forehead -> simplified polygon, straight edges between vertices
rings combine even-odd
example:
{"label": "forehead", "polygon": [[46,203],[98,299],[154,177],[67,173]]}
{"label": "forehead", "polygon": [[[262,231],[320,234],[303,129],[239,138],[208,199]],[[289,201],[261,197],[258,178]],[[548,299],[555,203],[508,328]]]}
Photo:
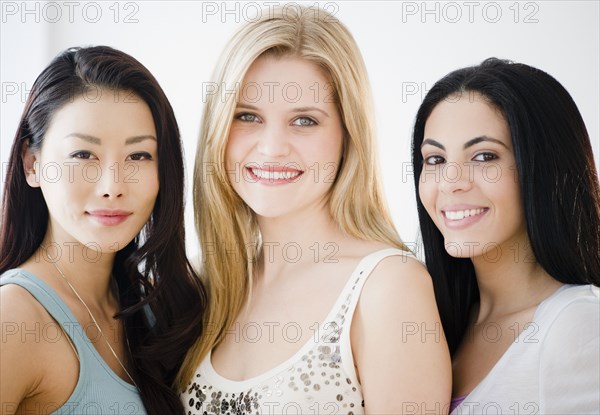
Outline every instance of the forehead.
{"label": "forehead", "polygon": [[316,63],[304,58],[285,56],[277,57],[268,55],[259,58],[251,65],[245,76],[240,96],[240,102],[254,103],[285,102],[296,104],[306,104],[325,103],[327,97],[332,98],[334,87],[324,70]]}
{"label": "forehead", "polygon": [[478,93],[467,92],[449,96],[436,105],[425,123],[425,138],[434,138],[439,140],[448,139],[461,139],[468,140],[472,138],[484,135],[490,136],[510,143],[510,135],[508,125],[502,113],[485,97]]}
{"label": "forehead", "polygon": [[77,132],[97,133],[107,137],[114,136],[125,136],[138,135],[142,129],[146,134],[154,134],[154,123],[151,111],[146,102],[137,96],[127,91],[118,91],[102,88],[89,93],[78,96],[60,108],[53,114],[48,133],[59,130],[69,130],[66,133]]}

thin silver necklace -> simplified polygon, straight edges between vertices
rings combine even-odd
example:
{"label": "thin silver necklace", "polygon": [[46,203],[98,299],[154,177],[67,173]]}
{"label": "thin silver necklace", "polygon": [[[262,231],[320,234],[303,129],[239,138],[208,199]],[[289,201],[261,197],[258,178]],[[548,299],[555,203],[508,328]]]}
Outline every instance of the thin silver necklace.
{"label": "thin silver necklace", "polygon": [[[58,266],[56,262],[47,253],[48,260],[52,263],[63,279],[67,284],[73,293],[83,305],[105,342],[106,344],[121,367],[125,372],[135,387],[138,388],[133,378],[128,371],[124,365],[118,357],[114,350],[106,338],[100,326],[89,308],[85,302],[81,297],[73,286],[68,280],[63,272]],[[126,342],[129,349],[129,344],[126,333],[125,334]]]}

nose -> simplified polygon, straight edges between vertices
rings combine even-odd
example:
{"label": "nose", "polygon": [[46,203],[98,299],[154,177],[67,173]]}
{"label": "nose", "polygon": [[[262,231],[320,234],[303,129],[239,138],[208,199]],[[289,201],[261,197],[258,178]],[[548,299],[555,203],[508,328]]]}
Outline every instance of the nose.
{"label": "nose", "polygon": [[278,126],[272,124],[266,126],[262,132],[257,144],[257,151],[262,155],[272,158],[284,157],[290,155],[290,146],[289,139],[284,129],[278,127]]}
{"label": "nose", "polygon": [[127,184],[126,184],[131,174],[131,169],[127,169],[124,163],[115,162],[113,163],[102,167],[102,173],[96,185],[97,189],[97,193],[100,197],[111,200],[121,198],[126,195]]}
{"label": "nose", "polygon": [[474,173],[473,165],[466,163],[446,163],[443,169],[439,170],[440,174],[440,190],[445,193],[453,193],[461,191],[468,191],[473,187]]}

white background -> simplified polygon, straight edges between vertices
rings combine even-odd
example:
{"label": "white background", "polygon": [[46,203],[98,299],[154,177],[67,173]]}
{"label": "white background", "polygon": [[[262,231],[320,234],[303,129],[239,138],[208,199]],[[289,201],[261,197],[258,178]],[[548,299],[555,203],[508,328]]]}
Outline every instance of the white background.
{"label": "white background", "polygon": [[[381,164],[386,195],[395,222],[403,239],[409,242],[417,241],[418,225],[410,165],[410,138],[414,116],[424,94],[443,75],[460,67],[476,64],[491,56],[519,61],[541,68],[558,79],[572,95],[582,114],[591,137],[597,167],[600,156],[599,144],[600,2],[595,1],[471,1],[443,2],[401,1],[310,2],[328,10],[348,26],[362,51],[373,87]],[[131,54],[149,68],[161,84],[175,110],[185,147],[187,191],[186,222],[188,251],[193,257],[198,249],[193,223],[191,195],[192,171],[203,103],[203,83],[209,82],[220,51],[231,34],[248,19],[254,19],[260,10],[278,2],[199,2],[185,1],[113,2],[38,2],[2,1],[0,76],[2,91],[0,110],[0,159],[4,183],[8,155],[28,91],[39,73],[57,53],[70,46],[108,45]]]}

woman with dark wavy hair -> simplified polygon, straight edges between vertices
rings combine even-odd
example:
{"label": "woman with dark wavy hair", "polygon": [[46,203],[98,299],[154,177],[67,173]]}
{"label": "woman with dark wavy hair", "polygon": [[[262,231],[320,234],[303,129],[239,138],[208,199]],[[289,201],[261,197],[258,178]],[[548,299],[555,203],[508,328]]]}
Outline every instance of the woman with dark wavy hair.
{"label": "woman with dark wavy hair", "polygon": [[181,143],[175,116],[167,98],[151,73],[132,56],[105,46],[68,49],[56,57],[35,81],[23,112],[12,149],[3,202],[0,238],[0,302],[3,339],[1,345],[1,379],[2,413],[139,413],[164,414],[184,413],[172,385],[186,351],[201,334],[205,300],[204,289],[185,256],[183,213],[184,178]]}
{"label": "woman with dark wavy hair", "polygon": [[491,58],[479,65],[454,71],[436,83],[426,96],[417,114],[413,139],[413,159],[419,216],[427,265],[433,279],[439,309],[453,359],[453,413],[516,413],[571,414],[596,413],[600,407],[599,321],[600,249],[600,190],[589,137],[577,106],[563,86],[547,73],[529,66]]}

